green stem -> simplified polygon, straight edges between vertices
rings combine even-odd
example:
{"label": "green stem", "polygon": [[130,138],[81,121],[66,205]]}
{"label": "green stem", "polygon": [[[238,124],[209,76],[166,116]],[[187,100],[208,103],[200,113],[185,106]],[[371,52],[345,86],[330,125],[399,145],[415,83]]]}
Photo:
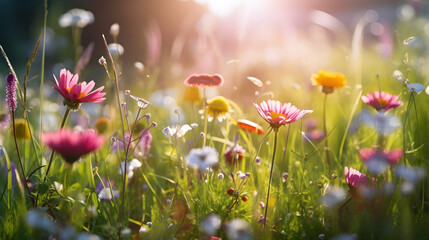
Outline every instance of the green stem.
{"label": "green stem", "polygon": [[331,168],[330,164],[329,149],[328,141],[327,136],[328,138],[327,129],[326,116],[326,112],[327,98],[328,94],[325,94],[324,102],[323,117],[323,122],[325,137],[325,148],[326,160],[328,168],[328,173],[330,172]]}
{"label": "green stem", "polygon": [[207,136],[206,137],[207,131],[207,126],[208,122],[207,118],[207,114],[206,97],[206,91],[204,87],[203,92],[203,103],[204,119],[204,127],[203,134],[204,132],[203,141],[203,148],[206,144],[206,140]]}
{"label": "green stem", "polygon": [[275,160],[276,148],[277,144],[278,128],[276,128],[275,130],[274,128],[275,136],[273,151],[273,155],[271,167],[269,181],[267,196],[267,198],[265,206],[264,223],[264,229],[266,228],[267,218],[268,207],[271,186],[271,184],[273,172]]}
{"label": "green stem", "polygon": [[[60,128],[61,129],[63,128],[65,124],[71,110],[68,106],[64,115],[61,123]],[[43,182],[45,182],[47,178],[49,172],[53,159],[53,158],[55,151],[53,150],[51,154],[48,166]]]}
{"label": "green stem", "polygon": [[404,152],[403,157],[403,161],[405,165],[406,156],[406,126],[409,113],[412,103],[411,100],[413,96],[413,93],[411,93],[410,98],[408,102],[407,108],[404,119],[403,130],[403,150]]}
{"label": "green stem", "polygon": [[284,164],[286,156],[287,147],[288,145],[288,141],[290,133],[290,129],[291,127],[292,126],[288,125],[288,130],[286,135],[285,146],[283,153],[283,156],[281,168],[281,173],[285,172],[284,171]]}
{"label": "green stem", "polygon": [[40,81],[40,127],[40,131],[42,131],[43,127],[43,118],[42,120],[43,114],[43,99],[44,93],[43,95],[44,82],[45,54],[45,46],[46,28],[48,11],[47,10],[47,0],[45,0],[44,3],[44,9],[45,13],[44,18],[43,33],[42,54],[41,66]]}
{"label": "green stem", "polygon": [[[124,175],[123,178],[122,197],[121,209],[120,212],[121,218],[123,221],[124,214],[125,198],[125,194],[127,179],[127,170],[128,156],[131,144],[133,134],[138,121],[138,118],[140,114],[141,110],[141,108],[140,107],[137,113],[136,118],[136,119],[131,130],[125,154],[125,162],[123,171]],[[124,139],[124,145],[125,143],[125,137]],[[119,153],[119,148],[118,151]]]}
{"label": "green stem", "polygon": [[[15,116],[14,111],[11,111],[12,118],[13,132],[14,140],[17,153],[17,156],[19,161],[22,174],[23,178],[23,183],[27,191],[31,198],[31,192],[28,187],[27,182],[27,180],[25,172],[21,158],[19,149],[16,137],[16,131],[15,120]],[[33,198],[32,197],[33,205],[35,208],[35,203]]]}

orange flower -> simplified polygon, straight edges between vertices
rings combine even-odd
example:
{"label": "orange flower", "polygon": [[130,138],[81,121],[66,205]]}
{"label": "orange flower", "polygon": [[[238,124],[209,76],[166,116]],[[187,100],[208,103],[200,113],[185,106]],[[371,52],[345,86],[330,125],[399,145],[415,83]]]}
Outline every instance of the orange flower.
{"label": "orange flower", "polygon": [[243,119],[240,119],[236,120],[238,127],[244,130],[246,130],[253,133],[264,134],[265,132],[263,128],[259,125],[251,121]]}
{"label": "orange flower", "polygon": [[317,74],[318,75],[313,75],[311,80],[312,80],[313,85],[323,86],[322,91],[327,94],[332,93],[335,87],[336,88],[343,88],[347,80],[343,74],[334,72],[329,72],[324,70],[320,70]]}

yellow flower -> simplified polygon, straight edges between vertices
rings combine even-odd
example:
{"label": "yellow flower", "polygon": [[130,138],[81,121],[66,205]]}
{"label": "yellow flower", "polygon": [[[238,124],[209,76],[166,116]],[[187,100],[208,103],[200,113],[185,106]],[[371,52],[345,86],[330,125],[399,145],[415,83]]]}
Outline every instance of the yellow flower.
{"label": "yellow flower", "polygon": [[[29,140],[31,137],[29,128],[28,124],[26,120],[21,118],[15,119],[16,138],[19,139],[25,140]],[[13,137],[13,128],[11,128],[11,134]]]}
{"label": "yellow flower", "polygon": [[[221,96],[218,96],[211,99],[207,100],[207,111],[208,121],[212,121],[214,119],[212,118],[217,118],[219,122],[222,122],[223,120],[228,118],[230,110],[230,107],[227,99]],[[201,110],[200,113],[202,112]]]}
{"label": "yellow flower", "polygon": [[95,128],[98,132],[98,133],[102,134],[106,132],[108,130],[109,124],[109,119],[105,117],[102,117],[98,119],[95,124]]}
{"label": "yellow flower", "polygon": [[183,99],[184,101],[193,102],[197,103],[201,101],[201,99],[199,89],[198,87],[186,87],[186,88]]}
{"label": "yellow flower", "polygon": [[323,70],[319,70],[318,74],[312,76],[312,81],[313,85],[323,86],[322,87],[322,91],[327,94],[333,92],[334,88],[343,88],[347,80],[344,75],[340,73],[330,72]]}

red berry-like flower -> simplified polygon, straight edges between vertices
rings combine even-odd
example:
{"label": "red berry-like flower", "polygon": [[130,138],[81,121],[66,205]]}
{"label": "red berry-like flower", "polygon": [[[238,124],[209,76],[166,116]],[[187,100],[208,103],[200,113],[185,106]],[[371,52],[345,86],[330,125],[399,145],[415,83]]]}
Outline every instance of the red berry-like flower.
{"label": "red berry-like flower", "polygon": [[194,87],[198,87],[202,88],[209,87],[219,86],[223,85],[224,81],[223,77],[221,75],[217,74],[211,75],[213,74],[191,74],[183,83],[187,86]]}
{"label": "red berry-like flower", "polygon": [[241,197],[243,198],[241,198],[243,202],[244,202],[248,201],[248,197],[245,195],[243,196]]}
{"label": "red berry-like flower", "polygon": [[229,188],[227,191],[227,192],[229,195],[233,195],[234,191],[234,189],[233,188]]}

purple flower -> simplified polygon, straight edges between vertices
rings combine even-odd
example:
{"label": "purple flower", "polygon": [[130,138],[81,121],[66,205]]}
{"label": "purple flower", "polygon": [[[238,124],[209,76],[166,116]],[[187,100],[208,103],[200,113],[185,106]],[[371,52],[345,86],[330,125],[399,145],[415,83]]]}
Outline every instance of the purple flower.
{"label": "purple flower", "polygon": [[9,110],[14,111],[15,111],[17,107],[16,90],[16,83],[17,81],[15,76],[11,73],[7,75],[6,80],[6,100]]}

